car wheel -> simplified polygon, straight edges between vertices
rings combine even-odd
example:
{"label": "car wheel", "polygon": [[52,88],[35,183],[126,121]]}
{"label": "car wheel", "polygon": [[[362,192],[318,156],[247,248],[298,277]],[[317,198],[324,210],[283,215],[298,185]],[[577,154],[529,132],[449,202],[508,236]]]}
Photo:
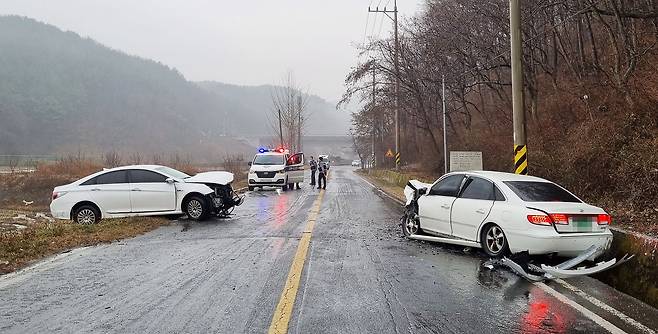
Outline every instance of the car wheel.
{"label": "car wheel", "polygon": [[492,257],[499,257],[504,255],[509,251],[509,246],[506,237],[502,228],[495,224],[489,224],[483,229],[481,237],[481,245],[486,254]]}
{"label": "car wheel", "polygon": [[207,202],[205,199],[199,196],[193,196],[186,201],[185,206],[185,211],[189,218],[195,220],[199,221],[203,220],[207,217],[209,210]]}
{"label": "car wheel", "polygon": [[86,225],[91,225],[96,223],[100,221],[101,215],[98,209],[91,205],[83,205],[76,209],[73,215],[73,219],[77,224]]}
{"label": "car wheel", "polygon": [[404,235],[408,237],[409,236],[419,234],[421,231],[420,225],[420,221],[418,215],[414,212],[409,212],[403,217],[402,222],[402,230]]}
{"label": "car wheel", "polygon": [[255,188],[256,187],[249,186],[248,189],[249,191],[253,191]]}

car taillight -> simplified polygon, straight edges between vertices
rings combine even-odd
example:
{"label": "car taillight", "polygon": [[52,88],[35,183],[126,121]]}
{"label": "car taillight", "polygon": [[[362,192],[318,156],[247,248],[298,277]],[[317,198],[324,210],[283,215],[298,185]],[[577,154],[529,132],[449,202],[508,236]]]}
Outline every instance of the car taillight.
{"label": "car taillight", "polygon": [[611,219],[610,215],[606,214],[599,214],[597,217],[597,223],[600,225],[610,225],[611,223]]}
{"label": "car taillight", "polygon": [[550,226],[552,223],[551,219],[549,216],[544,214],[545,215],[527,215],[527,218],[529,222],[533,224],[538,225]]}
{"label": "car taillight", "polygon": [[555,224],[566,225],[570,224],[569,223],[569,219],[568,215],[564,214],[551,214],[550,216]]}

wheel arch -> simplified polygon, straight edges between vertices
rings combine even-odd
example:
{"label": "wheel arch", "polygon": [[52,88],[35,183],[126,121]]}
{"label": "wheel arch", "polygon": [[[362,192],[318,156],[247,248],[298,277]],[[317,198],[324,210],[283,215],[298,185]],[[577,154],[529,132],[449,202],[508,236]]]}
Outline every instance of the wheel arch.
{"label": "wheel arch", "polygon": [[483,232],[487,226],[491,225],[495,225],[502,229],[503,233],[505,234],[505,238],[507,242],[508,247],[511,251],[512,247],[513,240],[510,240],[510,235],[506,229],[500,224],[490,220],[483,222],[480,226],[477,236],[477,242],[480,243],[482,242],[482,236]]}
{"label": "wheel arch", "polygon": [[95,203],[91,201],[87,200],[85,200],[77,203],[72,207],[69,214],[69,218],[73,221],[73,216],[75,211],[82,206],[87,205],[93,206],[93,207],[97,209],[100,214],[100,219],[104,218],[103,216],[103,212],[99,206]]}
{"label": "wheel arch", "polygon": [[184,196],[181,202],[181,210],[185,211],[184,210],[185,203],[191,198],[196,196],[202,198],[205,202],[206,198],[206,194],[205,196],[204,194],[199,192],[194,191],[189,193]]}

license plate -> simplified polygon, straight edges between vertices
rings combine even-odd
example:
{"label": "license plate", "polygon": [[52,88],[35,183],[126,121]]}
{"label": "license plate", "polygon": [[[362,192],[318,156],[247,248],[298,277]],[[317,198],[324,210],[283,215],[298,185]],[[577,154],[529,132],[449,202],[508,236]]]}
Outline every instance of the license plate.
{"label": "license plate", "polygon": [[569,224],[572,228],[572,232],[593,232],[593,223],[596,223],[595,221],[593,222],[593,217],[587,216],[571,216],[569,220],[570,220]]}

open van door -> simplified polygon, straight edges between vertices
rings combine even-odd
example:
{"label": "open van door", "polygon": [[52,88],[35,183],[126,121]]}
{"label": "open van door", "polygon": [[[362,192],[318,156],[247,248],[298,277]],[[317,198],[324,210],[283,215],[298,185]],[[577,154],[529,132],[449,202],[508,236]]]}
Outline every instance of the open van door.
{"label": "open van door", "polygon": [[297,187],[304,182],[304,154],[302,152],[291,155],[286,162],[286,171],[288,175],[288,183],[291,188],[296,183]]}

